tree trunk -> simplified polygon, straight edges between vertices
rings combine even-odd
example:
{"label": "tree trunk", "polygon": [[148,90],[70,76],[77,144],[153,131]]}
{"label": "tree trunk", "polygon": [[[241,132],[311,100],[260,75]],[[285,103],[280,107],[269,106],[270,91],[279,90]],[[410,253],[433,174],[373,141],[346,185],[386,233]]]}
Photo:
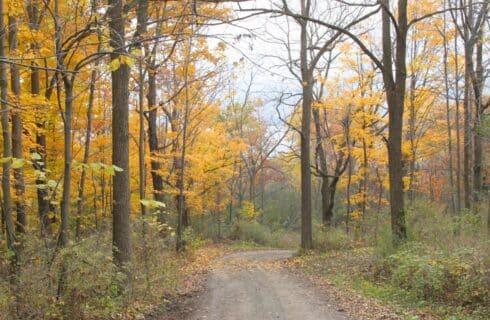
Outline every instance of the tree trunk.
{"label": "tree trunk", "polygon": [[[409,164],[409,179],[408,198],[411,205],[413,204],[415,193],[416,166],[416,125],[417,117],[415,103],[415,99],[416,79],[415,70],[412,69],[410,78],[410,82],[409,97],[410,104],[409,131],[410,151]],[[416,55],[416,41],[414,41],[412,55],[412,59],[414,59]]]}
{"label": "tree trunk", "polygon": [[[45,186],[46,182],[47,165],[46,146],[46,138],[44,133],[45,127],[45,123],[44,119],[40,119],[35,121],[37,129],[36,136],[36,148],[31,151],[36,153],[41,157],[33,162],[34,169],[38,172],[35,183],[37,188],[38,216],[39,214],[41,236],[45,237],[51,235],[52,231],[51,221],[49,216],[50,210],[48,192]],[[30,0],[28,4],[29,26],[31,30],[35,31],[39,30],[39,9],[36,1]],[[39,71],[33,63],[33,68],[31,68],[31,94],[37,97],[40,93],[40,76]],[[45,95],[46,100],[49,100],[53,89],[46,88]],[[36,42],[31,45],[33,50],[37,50],[38,46]]]}
{"label": "tree trunk", "polygon": [[251,168],[253,169],[249,169],[253,172],[249,172],[249,202],[253,205],[255,206],[255,185],[256,175],[255,168]]}
{"label": "tree trunk", "polygon": [[65,91],[65,100],[64,121],[64,160],[63,183],[61,206],[61,215],[60,236],[58,240],[58,244],[60,247],[64,247],[68,244],[69,230],[69,218],[70,212],[71,190],[71,175],[72,153],[72,122],[73,102],[74,98],[73,93],[73,83],[66,78],[64,87]]}
{"label": "tree trunk", "polygon": [[483,184],[483,138],[481,132],[481,125],[483,114],[483,88],[485,80],[483,61],[483,48],[484,36],[483,31],[484,27],[483,24],[480,28],[477,44],[476,53],[476,65],[475,80],[473,81],[475,104],[475,113],[473,136],[474,134],[474,154],[473,177],[473,200],[476,204],[481,200],[481,196]]}
{"label": "tree trunk", "polygon": [[178,187],[179,191],[178,198],[178,216],[176,238],[176,251],[179,252],[185,250],[185,244],[182,238],[182,233],[188,222],[187,211],[185,207],[185,198],[184,194],[185,184],[185,170],[187,130],[190,107],[189,84],[189,67],[192,49],[192,33],[188,40],[188,49],[185,62],[184,79],[185,101],[185,105],[183,117],[182,134],[182,147],[179,161],[180,165],[180,171],[178,179]]}
{"label": "tree trunk", "polygon": [[[301,168],[301,248],[305,250],[312,249],[313,245],[312,236],[312,213],[311,190],[310,148],[311,115],[313,99],[313,80],[312,73],[309,67],[308,60],[308,36],[307,21],[301,21],[300,57],[302,88],[302,107],[301,130],[301,152],[300,156]],[[309,1],[301,1],[301,12],[303,16],[307,16],[310,10]]]}
{"label": "tree trunk", "polygon": [[406,42],[408,26],[407,19],[407,0],[398,0],[398,27],[396,39],[395,70],[395,76],[393,73],[393,66],[392,62],[393,56],[391,32],[391,21],[390,14],[386,11],[390,9],[389,0],[383,0],[382,27],[383,65],[383,78],[385,86],[388,108],[389,119],[388,130],[388,152],[390,192],[390,208],[392,237],[394,245],[397,246],[406,241],[406,229],[404,205],[403,169],[402,154],[402,135],[404,106],[406,83]]}
{"label": "tree trunk", "polygon": [[[127,64],[121,63],[118,69],[111,71],[112,85],[112,163],[123,170],[120,172],[115,172],[113,179],[113,208],[112,212],[113,218],[113,252],[114,262],[126,276],[120,285],[120,290],[127,290],[130,296],[131,290],[131,273],[130,266],[132,250],[131,245],[130,206],[130,183],[129,160],[129,126],[128,122],[129,118],[129,83],[130,69]],[[110,44],[113,49],[110,55],[111,60],[119,59],[126,53],[125,28],[125,14],[123,11],[123,0],[108,0],[109,7],[107,13],[109,18],[110,38]]]}
{"label": "tree trunk", "polygon": [[[12,202],[10,180],[10,175],[12,152],[9,118],[10,111],[8,97],[7,63],[3,62],[0,62],[0,94],[2,135],[3,143],[3,157],[6,160],[3,162],[2,181],[2,212],[3,220],[5,224],[6,232],[7,247],[13,254],[12,260],[15,264],[16,255],[14,223],[12,217]],[[6,45],[5,37],[7,33],[3,32],[0,32],[0,57],[2,60],[6,59],[5,49]],[[0,0],[0,23],[0,30],[6,30],[3,21],[4,13],[4,1]]]}
{"label": "tree trunk", "polygon": [[333,199],[331,196],[331,190],[329,182],[328,173],[325,150],[323,144],[323,140],[321,127],[319,109],[313,108],[312,112],[315,125],[316,139],[316,149],[315,147],[316,154],[319,164],[319,168],[321,179],[321,183],[322,223],[327,226],[331,226],[333,215],[333,205],[334,207]]}
{"label": "tree trunk", "polygon": [[[144,91],[145,76],[144,67],[144,63],[148,58],[148,51],[145,56],[139,57],[139,79],[138,83],[139,99],[138,103],[139,109],[139,134],[138,149],[139,171],[139,194],[140,200],[145,199],[146,179],[145,152],[145,139],[144,116],[144,102],[145,98]],[[142,41],[142,35],[146,33],[148,20],[148,4],[147,0],[138,0],[137,19],[137,30],[135,36],[135,40],[137,41],[142,52],[145,48]],[[140,202],[141,212],[142,216],[145,216],[148,208]],[[143,235],[145,246],[146,244],[146,222],[143,223]]]}
{"label": "tree trunk", "polygon": [[351,194],[353,167],[353,160],[351,154],[351,149],[352,143],[351,145],[350,130],[350,106],[349,108],[349,114],[345,122],[345,141],[347,148],[347,176],[346,199],[347,203],[346,208],[346,233],[349,233],[349,224],[351,217]]}
{"label": "tree trunk", "polygon": [[470,88],[471,84],[471,71],[473,67],[472,59],[473,53],[473,46],[468,39],[470,33],[465,29],[465,31],[469,35],[465,35],[465,43],[464,47],[465,53],[465,68],[464,81],[465,85],[464,89],[463,112],[464,121],[463,128],[464,126],[463,146],[463,174],[464,196],[464,204],[466,209],[471,209],[471,196],[472,192],[471,187],[471,157],[472,150],[471,127],[471,92]]}
{"label": "tree trunk", "polygon": [[[12,216],[12,200],[10,187],[10,173],[12,157],[12,144],[10,132],[9,117],[10,112],[8,94],[7,62],[0,62],[0,114],[3,144],[3,159],[4,157],[1,186],[3,196],[1,200],[2,223],[4,224],[6,233],[7,254],[9,263],[8,278],[10,286],[10,290],[15,298],[13,305],[13,313],[14,318],[19,318],[19,307],[21,304],[21,297],[18,293],[19,289],[18,275],[19,271],[18,258],[18,245],[16,242],[16,237],[14,223]],[[4,60],[7,58],[5,53],[6,41],[5,42],[6,32],[0,32],[0,59]],[[4,23],[4,1],[0,0],[0,30],[6,30]],[[3,233],[3,225],[0,233]]]}
{"label": "tree trunk", "polygon": [[[98,62],[94,69],[92,70],[91,75],[89,93],[89,98],[87,112],[87,126],[85,134],[85,140],[84,153],[82,163],[87,164],[89,159],[90,153],[90,146],[92,127],[92,118],[93,108],[95,97],[95,88],[97,77],[97,68]],[[86,169],[82,167],[80,180],[79,185],[77,205],[76,226],[76,239],[80,241],[81,233],[81,219],[83,212],[83,205],[85,201],[84,194],[85,183],[86,177]]]}
{"label": "tree trunk", "polygon": [[451,212],[456,214],[456,205],[454,188],[453,167],[453,151],[452,136],[451,113],[450,108],[449,85],[448,58],[448,52],[446,32],[446,15],[444,15],[444,29],[443,38],[444,54],[443,58],[444,68],[444,82],[445,88],[446,110],[447,135],[448,151],[448,171],[450,194]]}
{"label": "tree trunk", "polygon": [[[368,147],[365,139],[363,137],[362,141],[363,153],[363,159],[362,166],[363,170],[362,189],[361,187],[362,193],[361,212],[363,220],[365,218],[367,206],[368,204],[367,202],[368,178],[369,177],[368,172],[369,168],[368,167],[368,156],[367,149]],[[363,131],[364,129],[365,131],[366,127],[365,119],[363,119]]]}
{"label": "tree trunk", "polygon": [[[17,233],[25,233],[27,224],[27,219],[25,205],[25,194],[24,171],[22,167],[20,168],[14,169],[14,177],[15,179],[14,186],[16,194],[16,201],[15,205],[17,217],[16,226]],[[24,159],[23,151],[22,132],[23,130],[22,117],[19,110],[12,111],[12,149],[13,157],[17,159]],[[15,64],[11,64],[11,85],[13,93],[15,97],[14,105],[19,103],[21,90],[20,87],[20,73],[18,68]],[[9,45],[11,53],[18,48],[17,33],[17,20],[13,17],[9,17]]]}
{"label": "tree trunk", "polygon": [[[159,160],[155,159],[159,151],[159,145],[157,129],[157,115],[158,117],[156,101],[157,92],[156,81],[155,68],[149,67],[148,70],[148,93],[147,97],[148,109],[148,116],[147,120],[148,126],[148,137],[149,149],[151,157],[150,164],[153,189],[153,196],[156,201],[164,202],[163,185],[163,178],[158,172],[161,168],[161,164]],[[158,214],[159,222],[164,223],[166,219],[162,213]]]}
{"label": "tree trunk", "polygon": [[460,103],[459,94],[459,75],[458,52],[458,33],[455,33],[454,41],[455,63],[455,116],[456,138],[456,209],[458,213],[461,211],[461,150],[461,146],[460,121],[460,108],[459,101]]}

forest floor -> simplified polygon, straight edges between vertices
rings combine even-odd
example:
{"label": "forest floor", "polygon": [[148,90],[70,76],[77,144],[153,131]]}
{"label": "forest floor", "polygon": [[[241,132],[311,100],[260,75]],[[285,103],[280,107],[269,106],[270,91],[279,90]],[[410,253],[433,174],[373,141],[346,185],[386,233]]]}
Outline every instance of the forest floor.
{"label": "forest floor", "polygon": [[235,251],[216,258],[206,273],[200,274],[192,289],[180,295],[165,308],[166,312],[154,315],[151,319],[166,320],[204,320],[225,319],[229,320],[266,319],[336,320],[359,319],[398,319],[402,318],[389,308],[381,305],[375,301],[357,295],[343,287],[331,284],[324,278],[320,278],[310,275],[301,268],[301,257],[297,258],[293,257],[293,251],[285,250],[262,249],[262,250]]}

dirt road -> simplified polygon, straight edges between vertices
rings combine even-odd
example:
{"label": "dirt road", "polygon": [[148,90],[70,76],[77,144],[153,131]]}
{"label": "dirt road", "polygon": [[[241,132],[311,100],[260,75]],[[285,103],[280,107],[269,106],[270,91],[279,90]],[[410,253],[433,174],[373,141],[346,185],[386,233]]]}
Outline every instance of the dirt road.
{"label": "dirt road", "polygon": [[195,307],[194,313],[189,319],[196,320],[267,320],[271,319],[304,320],[344,320],[349,318],[329,304],[325,297],[312,287],[297,277],[276,266],[277,262],[292,255],[292,251],[274,250],[260,250],[262,251],[241,252],[230,254],[221,259],[218,267],[210,274],[207,284],[207,289],[201,296],[200,300]]}

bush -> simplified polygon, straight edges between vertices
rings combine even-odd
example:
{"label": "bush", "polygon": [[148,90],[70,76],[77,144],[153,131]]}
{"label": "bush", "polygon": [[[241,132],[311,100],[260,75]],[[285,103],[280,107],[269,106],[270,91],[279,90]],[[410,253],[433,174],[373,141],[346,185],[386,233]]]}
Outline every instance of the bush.
{"label": "bush", "polygon": [[238,240],[254,242],[258,244],[265,245],[270,244],[272,239],[270,230],[266,227],[255,221],[249,221],[239,220],[234,226],[231,231],[230,236],[231,240]]}
{"label": "bush", "polygon": [[[142,218],[133,222],[133,228],[132,293],[130,299],[125,301],[117,293],[117,284],[121,277],[112,261],[111,230],[102,231],[88,236],[78,243],[74,243],[55,253],[52,245],[47,246],[35,234],[28,234],[25,238],[20,263],[20,274],[16,288],[11,288],[7,276],[9,267],[5,250],[0,248],[0,319],[11,319],[14,311],[15,291],[19,297],[16,307],[20,314],[20,319],[126,319],[141,318],[152,309],[175,295],[178,286],[187,275],[183,269],[193,257],[194,250],[206,243],[190,229],[185,231],[184,236],[189,250],[184,254],[175,254],[172,237],[162,238],[159,226],[149,221],[144,225]],[[66,282],[65,292],[61,300],[56,299],[59,273],[62,261],[66,267]]]}
{"label": "bush", "polygon": [[298,246],[299,240],[299,234],[290,231],[284,230],[271,231],[269,227],[263,225],[256,221],[251,221],[239,220],[232,228],[229,237],[232,240],[238,240],[257,243],[257,244],[267,246],[278,248],[294,248]]}
{"label": "bush", "polygon": [[435,250],[419,244],[410,244],[385,259],[381,277],[389,281],[394,285],[408,291],[421,301],[445,303],[455,306],[468,306],[486,304],[490,298],[490,290],[487,283],[488,266],[483,259],[477,257],[476,253],[468,249],[452,253]]}
{"label": "bush", "polygon": [[313,232],[313,245],[314,249],[324,252],[330,250],[340,250],[349,249],[353,247],[353,242],[351,238],[343,231],[339,229],[330,227],[325,227],[321,225],[315,225]]}
{"label": "bush", "polygon": [[435,204],[423,201],[416,201],[407,211],[408,243],[400,248],[395,248],[392,243],[389,223],[384,223],[376,243],[376,250],[377,256],[373,263],[368,276],[375,282],[386,284],[394,288],[399,288],[406,293],[408,300],[418,303],[429,303],[438,305],[444,308],[448,307],[470,311],[487,312],[490,304],[490,242],[485,229],[482,216],[471,212],[462,212],[457,215],[450,215],[444,207],[439,207]]}

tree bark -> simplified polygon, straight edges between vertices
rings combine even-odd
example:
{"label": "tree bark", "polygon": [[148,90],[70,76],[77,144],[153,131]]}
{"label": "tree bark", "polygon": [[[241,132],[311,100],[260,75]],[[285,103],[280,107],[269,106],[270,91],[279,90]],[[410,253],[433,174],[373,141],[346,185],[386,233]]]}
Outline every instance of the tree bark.
{"label": "tree bark", "polygon": [[[144,116],[144,102],[145,98],[144,91],[145,76],[144,67],[144,61],[149,57],[147,52],[145,57],[141,56],[139,63],[139,76],[138,87],[139,99],[138,103],[139,107],[139,139],[138,143],[139,177],[139,192],[140,200],[145,199],[146,183],[145,149],[145,139]],[[148,4],[147,0],[139,0],[137,12],[137,29],[135,37],[143,53],[144,47],[142,40],[142,35],[146,33],[148,20]],[[140,202],[141,214],[145,216],[148,208]],[[143,224],[143,237],[146,237],[146,223]]]}
{"label": "tree bark", "polygon": [[[38,214],[40,222],[40,232],[43,237],[50,236],[52,232],[51,220],[49,216],[50,210],[48,191],[45,186],[46,182],[47,164],[47,156],[46,152],[47,146],[46,141],[46,137],[44,133],[45,127],[45,122],[41,115],[41,119],[36,119],[36,125],[37,129],[35,141],[37,146],[30,152],[37,153],[40,157],[40,159],[34,160],[33,165],[38,172],[35,183],[37,188],[37,192]],[[30,0],[28,3],[27,7],[29,18],[29,26],[31,30],[35,31],[39,30],[39,9],[36,1]],[[31,68],[31,94],[34,96],[40,96],[40,78],[39,69],[36,68],[35,63],[33,63],[33,68]],[[52,92],[52,88],[45,88],[45,96],[46,100],[49,100]],[[37,43],[31,44],[32,49],[36,50],[38,47]]]}
{"label": "tree bark", "polygon": [[[178,180],[178,187],[179,191],[178,198],[178,214],[176,244],[176,251],[179,252],[185,250],[185,244],[182,238],[183,229],[188,225],[188,212],[185,203],[185,197],[184,193],[185,185],[186,150],[187,138],[188,121],[190,109],[189,80],[189,67],[192,49],[192,38],[193,34],[191,33],[188,40],[188,47],[185,61],[184,78],[185,102],[182,129],[182,144],[180,158],[178,161],[180,165]],[[194,33],[194,30],[190,31]]]}
{"label": "tree bark", "polygon": [[[94,104],[95,96],[95,87],[98,73],[97,70],[97,64],[94,68],[91,73],[89,92],[89,98],[86,117],[87,119],[87,126],[85,134],[85,138],[84,153],[82,163],[86,165],[88,162],[90,154],[90,149],[92,129],[93,108]],[[76,239],[80,241],[81,233],[81,220],[83,212],[83,205],[85,201],[84,194],[86,175],[86,168],[82,168],[81,173],[79,185],[77,205],[76,224]]]}
{"label": "tree bark", "polygon": [[[14,169],[14,186],[16,194],[15,209],[16,207],[16,229],[19,234],[25,233],[27,224],[27,219],[25,201],[25,192],[24,171],[22,167]],[[19,110],[12,111],[12,149],[13,157],[17,159],[24,159],[23,150],[22,132],[23,128],[22,117]],[[15,64],[11,64],[11,86],[15,99],[14,104],[19,104],[20,95],[21,93],[19,68]],[[12,52],[18,49],[17,31],[17,20],[13,17],[9,17],[9,45],[11,53]]]}
{"label": "tree bark", "polygon": [[474,135],[474,154],[473,177],[473,200],[476,204],[481,200],[483,183],[483,167],[484,162],[483,159],[484,155],[483,150],[483,138],[481,132],[481,126],[483,115],[483,92],[485,79],[483,63],[483,52],[484,32],[483,34],[484,25],[482,25],[478,33],[478,37],[476,49],[476,70],[473,83],[475,103]]}
{"label": "tree bark", "polygon": [[444,15],[444,27],[443,40],[444,54],[443,58],[444,68],[444,81],[445,89],[446,111],[447,134],[448,156],[448,171],[450,194],[451,212],[456,214],[456,206],[454,186],[453,154],[452,132],[451,117],[450,103],[449,90],[449,82],[448,59],[448,50],[446,32],[446,15]]}
{"label": "tree bark", "polygon": [[71,80],[66,79],[64,87],[65,91],[64,129],[64,160],[63,181],[63,185],[61,205],[61,216],[60,235],[58,240],[58,244],[60,247],[64,247],[68,244],[69,230],[70,200],[71,202],[71,175],[72,153],[72,124],[73,102],[74,98],[73,93],[73,85]]}
{"label": "tree bark", "polygon": [[[409,136],[410,146],[409,169],[409,175],[408,198],[410,203],[412,206],[415,196],[416,169],[416,126],[417,116],[415,102],[416,96],[415,92],[416,88],[416,74],[415,68],[411,68],[410,82],[409,95],[409,110],[410,114],[409,121]],[[415,59],[416,53],[417,48],[416,41],[414,41],[411,55],[412,60]]]}
{"label": "tree bark", "polygon": [[460,117],[459,78],[458,50],[458,34],[456,33],[454,37],[455,67],[455,118],[456,140],[456,209],[458,213],[460,212],[462,207],[461,204],[461,142]]}
{"label": "tree bark", "polygon": [[[302,87],[302,107],[301,130],[301,144],[300,148],[301,152],[300,156],[301,168],[301,248],[305,250],[312,249],[313,245],[312,236],[312,213],[311,190],[310,148],[311,114],[313,99],[313,79],[308,61],[308,41],[307,37],[308,33],[307,25],[307,21],[300,21],[301,32],[300,39],[300,59]],[[301,0],[301,14],[308,17],[310,10],[310,0]]]}
{"label": "tree bark", "polygon": [[[161,166],[160,161],[156,159],[159,152],[158,127],[157,122],[158,111],[156,101],[157,92],[156,81],[156,71],[154,67],[150,66],[148,69],[148,93],[147,97],[148,109],[148,116],[147,120],[148,126],[148,141],[151,158],[150,162],[152,183],[153,187],[153,196],[156,201],[164,202],[164,198],[163,189],[164,189],[163,178],[159,173]],[[159,221],[164,224],[165,219],[163,214],[159,214]]]}
{"label": "tree bark", "polygon": [[316,156],[318,160],[321,179],[321,183],[322,223],[327,226],[332,226],[333,212],[336,187],[339,178],[336,174],[331,180],[328,176],[328,172],[326,155],[323,143],[324,138],[322,135],[322,130],[320,120],[320,115],[318,109],[313,108],[312,112],[315,125],[317,144],[316,149]]}
{"label": "tree bark", "polygon": [[382,14],[382,36],[383,58],[383,77],[387,99],[389,119],[388,130],[388,154],[389,170],[390,192],[390,208],[392,237],[394,245],[397,246],[404,242],[407,236],[405,219],[404,198],[403,173],[402,148],[402,136],[404,105],[406,90],[406,42],[408,26],[407,17],[407,0],[398,0],[398,27],[396,39],[395,68],[395,74],[393,74],[393,66],[392,62],[393,56],[391,32],[391,19],[388,11],[390,7],[389,0],[382,0],[383,9]]}
{"label": "tree bark", "polygon": [[[113,208],[112,212],[113,218],[113,255],[115,263],[125,275],[125,278],[120,285],[120,290],[125,289],[130,295],[131,274],[130,265],[132,252],[131,243],[130,210],[130,183],[129,160],[129,126],[128,122],[129,116],[129,85],[130,67],[125,63],[121,63],[119,67],[111,72],[112,86],[112,163],[122,169],[122,172],[115,172],[113,179]],[[108,11],[110,34],[110,44],[113,50],[110,55],[111,60],[119,59],[126,54],[125,27],[126,20],[122,0],[108,0]]]}
{"label": "tree bark", "polygon": [[466,210],[471,208],[472,191],[471,186],[471,160],[472,156],[471,121],[471,88],[470,90],[471,82],[471,77],[470,73],[473,68],[472,55],[473,57],[473,46],[469,40],[469,31],[465,30],[465,42],[464,46],[465,56],[465,64],[464,79],[465,85],[464,89],[463,112],[463,128],[464,132],[463,139],[463,174],[464,196],[464,203]]}
{"label": "tree bark", "polygon": [[[2,135],[3,143],[3,158],[6,158],[3,162],[2,181],[2,212],[3,220],[5,224],[6,232],[7,247],[13,254],[12,260],[15,264],[16,254],[15,240],[16,240],[13,220],[12,215],[12,201],[11,192],[10,175],[12,156],[12,149],[9,118],[10,110],[8,99],[7,62],[0,62],[0,95]],[[5,49],[6,45],[6,32],[0,32],[0,57],[2,60],[6,59]],[[4,1],[0,0],[0,30],[5,30],[3,19],[5,13],[4,10]]]}

